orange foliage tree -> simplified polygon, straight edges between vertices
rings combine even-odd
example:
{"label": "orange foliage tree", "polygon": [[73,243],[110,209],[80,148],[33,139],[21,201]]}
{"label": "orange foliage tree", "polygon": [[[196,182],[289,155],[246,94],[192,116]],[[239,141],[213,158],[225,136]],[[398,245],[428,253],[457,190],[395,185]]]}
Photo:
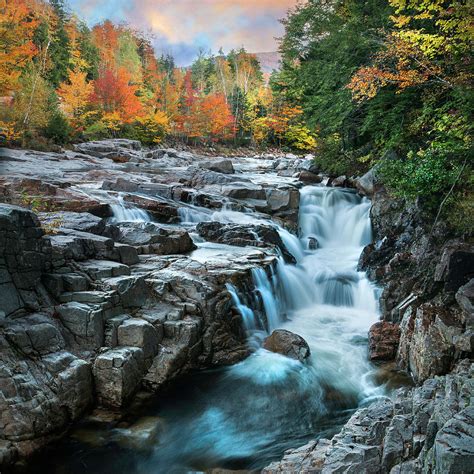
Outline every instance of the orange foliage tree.
{"label": "orange foliage tree", "polygon": [[110,69],[106,69],[101,71],[98,79],[93,82],[94,90],[90,97],[91,102],[99,107],[104,113],[118,113],[121,118],[124,122],[129,122],[142,113],[143,106],[136,94],[138,88],[134,85],[130,84],[130,79],[127,71],[120,69],[117,71]]}
{"label": "orange foliage tree", "polygon": [[27,63],[36,55],[37,50],[32,40],[37,24],[33,10],[28,0],[0,0],[0,95],[5,95],[15,91],[18,86],[18,80]]}

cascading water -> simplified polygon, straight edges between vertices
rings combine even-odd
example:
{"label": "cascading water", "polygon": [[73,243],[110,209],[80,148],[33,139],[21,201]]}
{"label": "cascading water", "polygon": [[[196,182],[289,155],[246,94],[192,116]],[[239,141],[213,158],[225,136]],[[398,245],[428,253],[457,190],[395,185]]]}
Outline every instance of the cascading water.
{"label": "cascading water", "polygon": [[[157,473],[179,474],[208,471],[214,468],[243,469],[258,469],[281,457],[285,450],[303,445],[310,439],[333,436],[359,404],[384,395],[384,389],[373,382],[374,369],[367,360],[366,342],[368,327],[378,319],[376,291],[363,272],[357,272],[357,262],[362,249],[372,239],[369,215],[370,202],[347,190],[318,187],[304,187],[301,192],[298,238],[257,214],[238,212],[226,209],[214,213],[193,207],[181,214],[183,222],[190,223],[202,220],[218,220],[222,222],[267,223],[277,227],[282,239],[297,261],[296,265],[287,264],[279,257],[272,269],[257,269],[253,270],[254,292],[242,296],[231,284],[226,285],[235,307],[240,312],[253,354],[242,362],[228,368],[191,375],[160,396],[158,409],[164,428],[150,456],[131,450],[119,454],[116,450],[105,450],[108,459],[95,463],[107,466],[107,472],[146,474]],[[304,337],[311,349],[311,358],[304,363],[261,349],[262,338],[276,328],[288,329]],[[216,249],[208,243],[200,241],[197,245],[211,252]],[[80,461],[75,472],[82,472],[84,464]]]}
{"label": "cascading water", "polygon": [[[252,348],[261,338],[252,336],[283,327],[302,336],[308,341],[312,353],[309,363],[304,364],[260,348],[244,361],[225,370],[212,382],[199,387],[191,408],[173,403],[172,426],[161,440],[152,459],[144,463],[143,473],[152,466],[159,472],[188,472],[193,469],[205,469],[216,466],[234,468],[260,468],[272,460],[281,456],[285,449],[303,444],[310,438],[332,435],[359,403],[384,394],[371,380],[373,370],[366,357],[366,338],[368,327],[378,319],[375,289],[363,273],[357,271],[357,262],[362,249],[371,239],[371,227],[369,217],[370,202],[347,190],[307,187],[301,191],[299,226],[299,239],[279,227],[280,235],[297,260],[297,265],[286,264],[280,257],[271,273],[259,268],[252,271],[255,289],[252,297],[264,310],[266,321],[260,321],[250,302],[246,304],[232,285],[227,285],[235,306],[240,313]],[[247,222],[253,215],[224,211],[226,220]],[[210,219],[223,219],[222,215],[215,213]]]}
{"label": "cascading water", "polygon": [[148,213],[144,210],[133,206],[129,204],[124,201],[123,195],[119,194],[116,199],[116,202],[110,204],[113,214],[115,222],[150,222],[151,219]]}

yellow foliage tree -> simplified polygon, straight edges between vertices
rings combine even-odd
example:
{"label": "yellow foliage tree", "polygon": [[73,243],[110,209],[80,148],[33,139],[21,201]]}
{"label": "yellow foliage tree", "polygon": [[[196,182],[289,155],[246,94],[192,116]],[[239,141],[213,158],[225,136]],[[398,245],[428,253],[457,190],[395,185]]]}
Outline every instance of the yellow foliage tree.
{"label": "yellow foliage tree", "polygon": [[91,95],[93,91],[93,85],[86,80],[87,73],[79,70],[75,70],[69,72],[69,81],[61,84],[57,92],[61,100],[61,107],[63,111],[70,120],[72,124],[75,128],[79,128],[82,124],[83,115],[88,104]]}

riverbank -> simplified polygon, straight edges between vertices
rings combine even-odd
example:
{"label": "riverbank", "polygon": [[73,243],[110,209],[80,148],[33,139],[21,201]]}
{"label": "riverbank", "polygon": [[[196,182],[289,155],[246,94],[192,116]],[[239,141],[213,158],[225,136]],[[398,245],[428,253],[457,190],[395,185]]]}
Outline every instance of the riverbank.
{"label": "riverbank", "polygon": [[[399,266],[401,244],[413,241],[400,235],[414,226],[403,221],[392,230],[393,208],[370,175],[356,181],[342,177],[331,181],[333,186],[353,186],[372,198],[372,203],[353,192],[313,185],[329,181],[316,170],[312,161],[291,156],[223,159],[202,157],[171,149],[143,150],[136,141],[117,140],[78,145],[76,151],[48,154],[18,150],[2,150],[2,201],[32,208],[34,212],[1,204],[5,277],[2,283],[2,356],[5,366],[2,414],[2,462],[21,468],[24,459],[61,435],[94,407],[101,407],[92,430],[114,453],[119,439],[129,438],[156,450],[170,432],[180,441],[185,432],[194,453],[203,447],[196,441],[217,426],[224,430],[207,440],[214,450],[205,462],[188,452],[185,457],[190,466],[209,468],[230,464],[237,467],[260,467],[314,437],[334,435],[358,405],[384,394],[385,376],[366,360],[366,332],[379,316],[376,303],[377,288],[366,279],[363,269],[383,286],[381,317],[400,332],[381,330],[382,337],[370,337],[372,359],[410,361],[401,348],[413,346],[412,353],[430,345],[434,330],[451,339],[439,356],[432,352],[423,359],[432,369],[416,378],[420,383],[429,376],[445,373],[470,351],[455,349],[469,340],[469,319],[466,315],[460,332],[445,318],[433,318],[426,337],[426,325],[401,324],[392,318],[393,309],[405,297],[407,269]],[[104,419],[103,408],[119,413],[145,389],[150,393],[162,393],[172,381],[192,371],[231,365],[246,360],[223,371],[224,384],[210,377],[213,390],[200,402],[215,408],[197,424],[196,437],[182,426],[195,426],[196,419],[171,414],[170,430],[162,432],[162,411],[142,426],[115,415]],[[289,358],[248,358],[271,330],[283,326],[307,338],[314,356],[307,377]],[[462,294],[449,302],[457,314],[469,308]],[[418,261],[421,274],[425,262],[435,262],[439,248],[435,247]],[[450,270],[443,275],[457,275],[458,283],[469,277],[453,267],[449,256],[444,258]],[[237,416],[250,425],[234,433],[227,423]],[[252,415],[240,412],[246,407],[262,415],[252,436]],[[305,420],[291,414],[295,401],[310,417]],[[262,383],[249,382],[255,373],[270,382],[271,395]],[[334,423],[326,425],[321,415],[329,406]],[[240,431],[252,448],[238,450]],[[375,244],[371,245],[369,207],[375,232]],[[178,451],[171,449],[167,455],[172,465]],[[403,366],[414,375],[417,364]],[[382,469],[378,455],[369,460]],[[265,439],[275,425],[280,432]],[[433,295],[429,293],[417,303],[426,303]],[[338,385],[333,375],[345,372]],[[359,268],[356,272],[359,255],[366,244]],[[280,440],[269,454],[264,449]],[[287,391],[284,387],[301,385],[300,389]]]}

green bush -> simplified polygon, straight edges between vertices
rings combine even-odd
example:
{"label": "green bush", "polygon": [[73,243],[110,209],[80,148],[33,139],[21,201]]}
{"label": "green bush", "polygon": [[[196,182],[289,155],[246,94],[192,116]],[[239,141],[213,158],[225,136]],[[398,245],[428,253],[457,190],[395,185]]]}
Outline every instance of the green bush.
{"label": "green bush", "polygon": [[49,138],[56,144],[64,144],[69,142],[70,140],[72,130],[66,118],[60,112],[56,112],[50,118],[44,132],[45,137]]}

